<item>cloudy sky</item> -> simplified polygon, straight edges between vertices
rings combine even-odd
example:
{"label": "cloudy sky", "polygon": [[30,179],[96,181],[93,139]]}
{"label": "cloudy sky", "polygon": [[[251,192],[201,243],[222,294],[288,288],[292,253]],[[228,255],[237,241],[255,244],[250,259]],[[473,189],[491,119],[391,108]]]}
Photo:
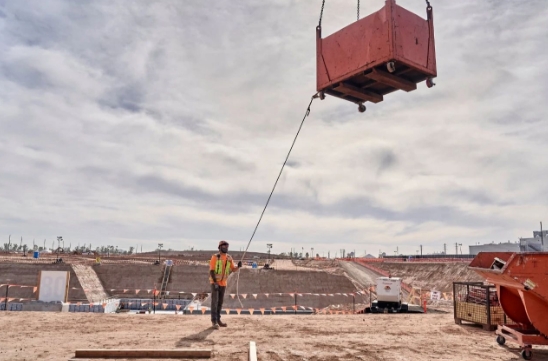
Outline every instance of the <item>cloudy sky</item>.
{"label": "cloudy sky", "polygon": [[[274,0],[270,1],[40,1],[0,0],[0,243],[23,237],[24,243],[51,241],[59,235],[74,246],[78,244],[138,246],[152,251],[160,241],[169,249],[214,249],[219,239],[229,240],[233,249],[245,248],[315,87],[315,33],[321,1]],[[454,249],[455,242],[465,245],[505,241],[530,236],[541,220],[548,222],[548,9],[547,1],[433,0],[438,71],[437,86],[428,90],[423,82],[415,92],[389,94],[381,104],[369,105],[366,113],[358,113],[355,105],[335,98],[315,102],[250,250],[265,251],[268,242],[276,252],[314,248],[320,255],[345,249],[359,254],[400,251],[414,254],[421,243],[425,253]],[[326,36],[355,20],[355,1],[326,0],[322,31]],[[425,2],[420,0],[398,0],[398,4],[425,17]],[[361,15],[380,9],[384,0],[362,1]]]}

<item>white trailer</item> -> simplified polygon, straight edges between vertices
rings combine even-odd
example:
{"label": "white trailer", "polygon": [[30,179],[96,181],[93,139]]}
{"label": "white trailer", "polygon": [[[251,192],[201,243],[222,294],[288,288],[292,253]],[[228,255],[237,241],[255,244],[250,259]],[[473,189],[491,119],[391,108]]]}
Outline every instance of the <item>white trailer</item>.
{"label": "white trailer", "polygon": [[388,312],[395,313],[408,311],[408,304],[402,302],[402,292],[401,285],[402,281],[401,278],[393,277],[379,277],[376,281],[376,286],[377,300],[372,301],[370,307],[366,308],[365,312],[378,313],[383,313]]}

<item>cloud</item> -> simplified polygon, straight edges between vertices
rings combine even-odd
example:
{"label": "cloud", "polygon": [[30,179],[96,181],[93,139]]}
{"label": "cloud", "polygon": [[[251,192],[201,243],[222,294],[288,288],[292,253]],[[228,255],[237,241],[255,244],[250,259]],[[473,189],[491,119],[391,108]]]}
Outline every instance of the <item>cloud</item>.
{"label": "cloud", "polygon": [[[213,248],[218,239],[230,239],[232,248],[245,248],[315,88],[315,31],[320,5],[286,0],[213,4],[199,1],[139,1],[121,4],[103,1],[86,4],[52,0],[46,1],[0,3],[0,203],[0,234],[52,240],[59,234],[74,244],[137,246],[152,250],[161,241],[168,248]],[[528,235],[548,211],[548,157],[548,126],[545,120],[548,89],[548,51],[546,47],[548,11],[541,0],[525,2],[467,1],[434,3],[438,73],[437,86],[429,90],[422,84],[412,93],[394,92],[362,114],[351,104],[335,98],[315,101],[250,250],[264,250],[267,242],[278,252],[313,246],[316,253],[341,250],[401,252],[414,253],[422,243],[426,252],[442,251],[444,244],[502,241]],[[356,5],[340,0],[327,2],[322,22],[325,36],[354,21]],[[400,0],[398,4],[424,16],[424,3]],[[381,0],[362,5],[362,16],[383,6]]]}

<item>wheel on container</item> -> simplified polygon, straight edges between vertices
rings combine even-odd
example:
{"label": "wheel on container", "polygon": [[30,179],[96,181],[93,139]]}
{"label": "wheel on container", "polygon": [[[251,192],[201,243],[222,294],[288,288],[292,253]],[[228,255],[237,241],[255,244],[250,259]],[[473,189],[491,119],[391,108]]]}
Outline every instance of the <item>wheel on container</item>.
{"label": "wheel on container", "polygon": [[433,80],[434,79],[430,77],[426,79],[426,84],[428,88],[431,88],[436,85]]}
{"label": "wheel on container", "polygon": [[325,98],[325,93],[324,92],[320,92],[319,96],[320,100],[324,100]]}
{"label": "wheel on container", "polygon": [[396,71],[396,67],[394,62],[387,62],[386,67],[387,65],[387,69],[390,73],[394,73]]}
{"label": "wheel on container", "polygon": [[523,359],[527,360],[531,360],[533,356],[532,350],[528,349],[525,349],[521,351],[520,355],[521,355]]}
{"label": "wheel on container", "polygon": [[362,104],[364,103],[360,103],[358,107],[359,112],[362,113],[366,111],[366,109],[365,105]]}
{"label": "wheel on container", "polygon": [[496,339],[497,343],[502,346],[503,345],[504,345],[506,340],[505,339],[503,336],[499,335],[498,335]]}

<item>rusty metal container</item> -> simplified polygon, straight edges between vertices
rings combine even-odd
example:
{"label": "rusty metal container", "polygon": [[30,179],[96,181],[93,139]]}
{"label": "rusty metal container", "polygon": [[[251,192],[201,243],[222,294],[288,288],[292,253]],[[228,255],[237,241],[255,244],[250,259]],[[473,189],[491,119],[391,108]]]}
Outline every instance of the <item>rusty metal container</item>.
{"label": "rusty metal container", "polygon": [[548,345],[548,252],[534,253],[490,252],[478,254],[471,263],[469,267],[485,278],[489,282],[496,285],[498,297],[502,308],[507,316],[519,325],[503,325],[497,327],[497,342],[502,345],[508,339],[519,344],[522,348],[522,357],[527,360],[532,358],[531,344]]}
{"label": "rusty metal container", "polygon": [[322,39],[321,26],[317,26],[317,89],[322,99],[326,93],[361,105],[360,111],[366,111],[361,107],[364,102],[378,103],[384,99],[384,95],[397,90],[411,91],[416,89],[417,83],[427,80],[427,87],[434,86],[432,79],[437,76],[432,6],[427,6],[427,20],[395,4],[395,0],[386,0],[385,6],[379,10]]}

